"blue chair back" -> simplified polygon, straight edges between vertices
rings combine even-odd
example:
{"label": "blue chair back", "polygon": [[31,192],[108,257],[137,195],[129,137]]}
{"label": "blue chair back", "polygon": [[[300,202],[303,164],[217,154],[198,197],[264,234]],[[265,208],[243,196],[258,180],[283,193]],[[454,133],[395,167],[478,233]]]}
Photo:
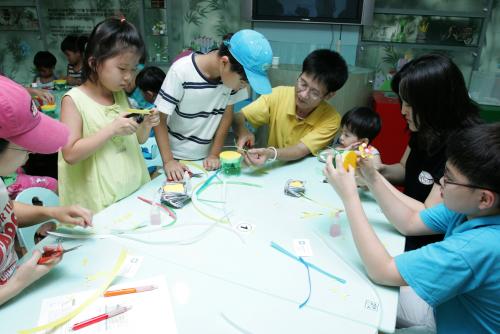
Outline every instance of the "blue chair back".
{"label": "blue chair back", "polygon": [[149,137],[145,143],[141,145],[141,149],[144,157],[146,165],[150,173],[155,171],[156,167],[163,167],[163,162],[156,141],[154,137]]}
{"label": "blue chair back", "polygon": [[[15,200],[19,202],[32,205],[53,206],[59,206],[59,199],[57,194],[50,190],[45,188],[39,187],[31,187],[20,192],[17,196]],[[45,222],[41,222],[41,223],[27,227],[19,228],[18,233],[19,239],[29,254],[32,252],[35,247],[35,243],[34,239],[37,229]]]}

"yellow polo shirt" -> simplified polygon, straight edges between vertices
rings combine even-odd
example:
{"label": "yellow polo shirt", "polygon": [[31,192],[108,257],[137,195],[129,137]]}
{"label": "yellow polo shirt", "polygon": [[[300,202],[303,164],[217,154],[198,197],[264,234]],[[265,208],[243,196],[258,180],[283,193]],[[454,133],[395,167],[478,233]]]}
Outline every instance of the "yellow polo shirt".
{"label": "yellow polo shirt", "polygon": [[269,134],[268,145],[278,148],[290,147],[296,145],[301,141],[315,155],[332,141],[340,126],[341,117],[334,107],[324,101],[319,104],[316,109],[303,120],[297,120],[295,112],[296,111],[295,98],[295,87],[280,86],[273,89],[271,94],[261,96],[254,102],[242,109],[242,111],[246,119],[253,127],[257,128],[265,124],[269,124]]}

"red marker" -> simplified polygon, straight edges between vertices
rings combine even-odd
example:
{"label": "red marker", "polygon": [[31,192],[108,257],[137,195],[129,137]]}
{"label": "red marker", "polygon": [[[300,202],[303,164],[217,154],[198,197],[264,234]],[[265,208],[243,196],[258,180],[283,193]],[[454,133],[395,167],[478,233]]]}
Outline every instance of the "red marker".
{"label": "red marker", "polygon": [[75,324],[72,326],[72,330],[75,331],[96,323],[100,322],[123,313],[131,309],[133,307],[129,306],[128,307],[117,305],[116,308],[107,313],[102,314]]}

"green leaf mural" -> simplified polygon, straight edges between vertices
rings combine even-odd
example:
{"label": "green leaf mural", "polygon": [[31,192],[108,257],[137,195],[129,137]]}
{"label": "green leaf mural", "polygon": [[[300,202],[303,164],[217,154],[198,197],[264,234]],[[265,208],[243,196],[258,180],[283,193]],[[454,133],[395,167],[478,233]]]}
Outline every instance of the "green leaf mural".
{"label": "green leaf mural", "polygon": [[185,11],[184,20],[184,46],[193,48],[198,51],[207,48],[202,45],[198,45],[200,40],[204,42],[208,39],[213,40],[216,46],[223,36],[229,32],[234,32],[240,29],[239,2],[235,1],[221,0],[191,0]]}
{"label": "green leaf mural", "polygon": [[[144,15],[152,15],[153,11],[148,0],[90,0],[86,2],[79,0],[53,0],[49,1],[40,1],[41,7],[38,13],[35,6],[6,6],[9,10],[9,22],[15,23],[17,17],[22,17],[19,21],[20,27],[5,24],[4,30],[0,32],[0,71],[16,80],[25,84],[30,83],[33,77],[32,70],[33,55],[39,50],[49,50],[57,57],[56,71],[57,75],[65,74],[67,61],[60,49],[60,44],[64,37],[71,33],[83,34],[89,32],[95,24],[101,21],[103,17],[93,14],[94,10],[107,16],[123,13],[129,21],[137,25],[140,21],[141,7],[149,8],[150,12]],[[145,27],[145,39],[148,44],[148,51],[158,53],[158,48],[162,49],[161,53],[167,53],[171,59],[186,47],[191,46],[199,50],[202,45],[205,51],[215,47],[221,42],[221,37],[229,32],[234,32],[240,29],[240,2],[225,0],[166,0],[167,20],[159,16],[158,20],[167,22],[166,39],[168,35],[168,42],[160,43],[158,36],[152,36],[151,27],[155,21],[150,17],[146,18],[145,23],[152,23]],[[22,29],[21,33],[12,34],[12,29]],[[44,32],[42,37],[38,25],[38,20]],[[155,49],[155,43],[160,44]],[[32,22],[28,27],[27,22]],[[151,38],[147,38],[148,32]]]}

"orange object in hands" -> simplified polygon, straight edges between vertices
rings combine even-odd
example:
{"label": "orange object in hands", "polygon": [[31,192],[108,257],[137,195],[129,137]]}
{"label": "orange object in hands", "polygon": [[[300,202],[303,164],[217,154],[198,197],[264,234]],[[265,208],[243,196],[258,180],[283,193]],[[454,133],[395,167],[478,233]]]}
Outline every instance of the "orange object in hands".
{"label": "orange object in hands", "polygon": [[107,291],[102,295],[105,297],[111,297],[126,294],[136,293],[150,291],[158,288],[156,287],[158,286],[150,285],[148,286],[144,286],[140,287],[130,288],[115,290]]}
{"label": "orange object in hands", "polygon": [[65,250],[60,243],[56,246],[53,245],[49,246],[44,246],[43,249],[43,253],[41,257],[38,261],[37,264],[46,264],[53,260],[58,258],[60,257],[65,253],[76,249],[83,245],[81,244]]}

